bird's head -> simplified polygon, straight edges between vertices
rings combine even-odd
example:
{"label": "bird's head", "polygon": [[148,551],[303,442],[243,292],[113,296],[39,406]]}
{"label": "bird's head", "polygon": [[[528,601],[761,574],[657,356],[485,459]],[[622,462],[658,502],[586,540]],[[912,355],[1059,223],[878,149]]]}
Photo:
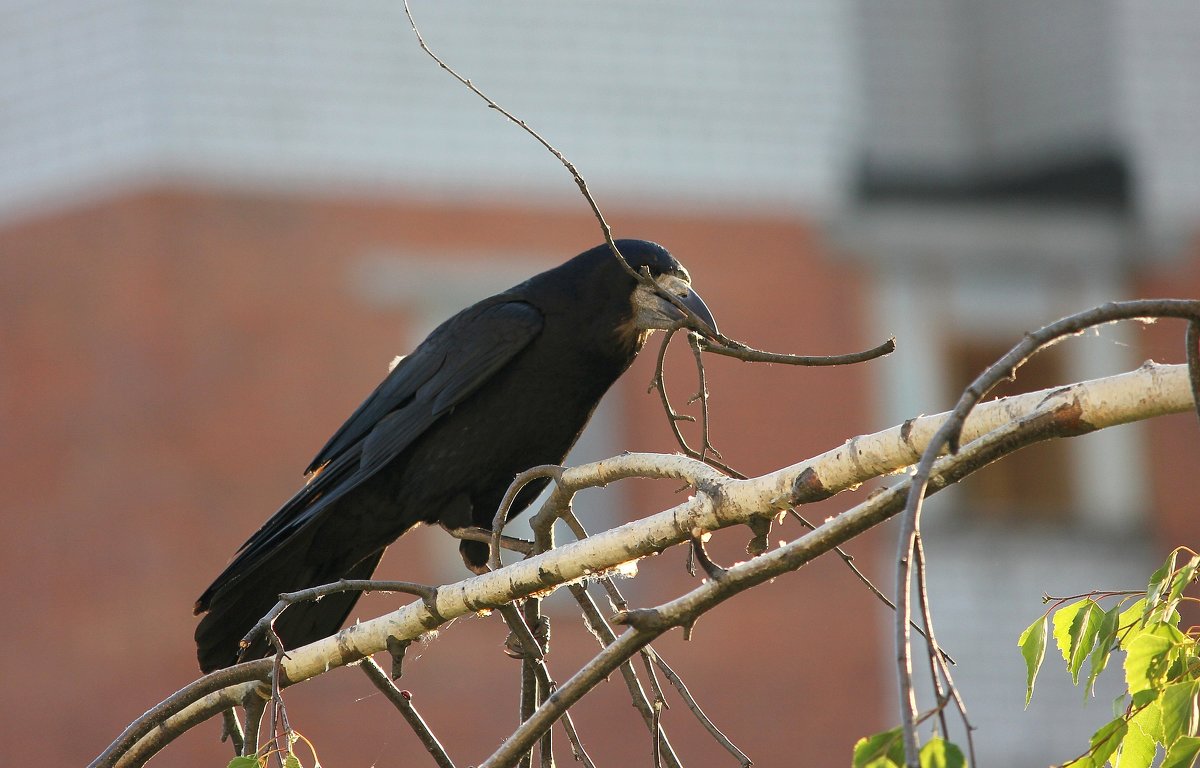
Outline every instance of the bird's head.
{"label": "bird's head", "polygon": [[[692,289],[690,276],[686,268],[663,247],[655,243],[639,240],[622,239],[614,241],[618,249],[632,268],[639,272],[648,272],[656,286],[638,284],[632,295],[634,325],[642,332],[685,327],[714,339],[718,332],[716,322],[702,298]],[[694,314],[696,319],[691,319],[663,294],[675,297]]]}

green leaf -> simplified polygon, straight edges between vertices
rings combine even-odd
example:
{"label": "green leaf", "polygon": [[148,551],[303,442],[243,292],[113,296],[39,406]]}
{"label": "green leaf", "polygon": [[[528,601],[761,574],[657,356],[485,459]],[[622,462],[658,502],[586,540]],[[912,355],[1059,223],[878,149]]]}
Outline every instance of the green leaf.
{"label": "green leaf", "polygon": [[1091,737],[1089,755],[1096,766],[1103,766],[1116,751],[1125,737],[1128,729],[1128,722],[1122,717],[1118,717],[1103,726]]}
{"label": "green leaf", "polygon": [[1174,611],[1184,591],[1196,577],[1197,571],[1200,567],[1200,558],[1192,557],[1186,564],[1178,569],[1171,578],[1169,590],[1167,596],[1159,610],[1162,613],[1168,614]]}
{"label": "green leaf", "polygon": [[1085,698],[1089,695],[1094,695],[1094,687],[1096,679],[1106,667],[1115,643],[1120,612],[1120,604],[1113,606],[1110,610],[1104,613],[1096,634],[1095,645],[1089,657],[1089,674],[1085,688]]}
{"label": "green leaf", "polygon": [[1171,581],[1171,585],[1168,597],[1168,601],[1175,601],[1179,599],[1184,591],[1195,579],[1200,568],[1200,556],[1193,556],[1185,565],[1178,569]]}
{"label": "green leaf", "polygon": [[1183,736],[1176,740],[1168,749],[1164,761],[1159,768],[1192,768],[1200,754],[1200,738],[1189,736]]}
{"label": "green leaf", "polygon": [[1029,705],[1034,688],[1035,680],[1041,665],[1044,659],[1046,643],[1046,633],[1048,621],[1048,617],[1044,615],[1032,623],[1020,636],[1018,643],[1025,661],[1027,669],[1027,690],[1025,702],[1025,708]]}
{"label": "green leaf", "polygon": [[905,762],[902,729],[898,727],[887,731],[875,734],[861,739],[854,745],[852,768],[900,768]]}
{"label": "green leaf", "polygon": [[1138,633],[1144,629],[1143,618],[1144,620],[1146,601],[1144,597],[1134,602],[1127,608],[1121,612],[1118,621],[1118,632],[1121,649],[1124,650],[1128,644]]}
{"label": "green leaf", "polygon": [[938,737],[934,737],[922,747],[919,757],[921,768],[966,768],[966,762],[962,752],[957,746]]}
{"label": "green leaf", "polygon": [[1135,705],[1139,691],[1157,689],[1166,670],[1169,660],[1169,654],[1175,643],[1160,630],[1174,628],[1161,626],[1153,630],[1143,631],[1131,640],[1126,648],[1125,675],[1129,692],[1135,695]]}
{"label": "green leaf", "polygon": [[228,765],[227,768],[260,768],[260,764],[256,756],[239,756],[233,758]]}
{"label": "green leaf", "polygon": [[1155,742],[1159,743],[1163,742],[1163,714],[1161,696],[1152,700],[1129,718],[1130,730],[1137,730]]}
{"label": "green leaf", "polygon": [[1153,573],[1149,581],[1146,594],[1145,615],[1147,619],[1160,602],[1164,585],[1169,575],[1174,572],[1178,551],[1171,552],[1162,566]]}
{"label": "green leaf", "polygon": [[1064,661],[1070,664],[1072,641],[1070,632],[1076,617],[1090,600],[1085,599],[1061,608],[1055,612],[1053,622],[1053,634]]}
{"label": "green leaf", "polygon": [[1160,700],[1162,733],[1159,741],[1165,745],[1172,745],[1181,737],[1190,737],[1195,735],[1197,727],[1197,695],[1200,691],[1200,682],[1193,680],[1169,685],[1164,689]]}
{"label": "green leaf", "polygon": [[1113,768],[1150,768],[1156,754],[1156,742],[1139,727],[1133,725],[1132,720],[1123,739],[1116,757],[1112,762]]}
{"label": "green leaf", "polygon": [[1097,603],[1089,599],[1084,601],[1084,605],[1075,615],[1069,628],[1070,654],[1068,665],[1073,684],[1078,685],[1079,674],[1084,661],[1088,656],[1096,642],[1097,635],[1104,613]]}
{"label": "green leaf", "polygon": [[284,768],[303,768],[299,759],[293,752],[289,752],[284,762]]}

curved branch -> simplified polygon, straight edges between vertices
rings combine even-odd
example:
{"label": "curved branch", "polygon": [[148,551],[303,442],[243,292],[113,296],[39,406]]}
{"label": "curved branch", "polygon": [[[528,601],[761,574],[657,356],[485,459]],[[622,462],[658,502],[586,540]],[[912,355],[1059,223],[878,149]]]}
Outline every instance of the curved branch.
{"label": "curved branch", "polygon": [[[1189,320],[1189,340],[1192,333],[1190,329],[1200,320],[1200,301],[1168,299],[1156,299],[1109,303],[1069,316],[1029,333],[1007,353],[976,378],[964,391],[954,409],[922,451],[906,503],[898,539],[897,556],[895,643],[897,650],[897,675],[906,763],[911,768],[918,766],[918,742],[916,732],[917,704],[912,682],[911,637],[909,627],[912,613],[910,595],[913,572],[918,550],[920,516],[929,476],[935,460],[945,447],[952,453],[958,451],[967,419],[977,405],[1001,380],[1014,378],[1017,369],[1042,349],[1067,336],[1077,334],[1091,327],[1122,320],[1169,317]],[[1190,406],[1200,408],[1199,388],[1200,365],[1189,341],[1188,359]],[[933,654],[939,652],[931,626],[926,626],[927,638]]]}

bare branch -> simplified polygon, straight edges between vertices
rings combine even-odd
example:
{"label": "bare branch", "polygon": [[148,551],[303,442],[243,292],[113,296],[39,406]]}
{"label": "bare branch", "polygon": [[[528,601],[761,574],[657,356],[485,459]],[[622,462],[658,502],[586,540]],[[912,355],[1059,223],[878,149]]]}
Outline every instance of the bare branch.
{"label": "bare branch", "polygon": [[410,692],[399,690],[374,660],[368,656],[361,661],[359,665],[370,680],[398,710],[416,734],[426,749],[440,768],[456,768],[444,748],[412,704]]}
{"label": "bare branch", "polygon": [[436,600],[436,587],[403,581],[359,580],[342,579],[333,583],[281,594],[278,602],[242,639],[239,644],[243,651],[248,648],[258,635],[264,632],[268,632],[272,642],[280,654],[285,654],[280,640],[273,630],[274,621],[292,604],[310,600],[316,600],[327,595],[349,591],[359,591],[365,593],[376,591],[398,592],[416,595],[427,601]]}
{"label": "bare branch", "polygon": [[[691,625],[698,616],[739,593],[801,566],[845,540],[902,511],[911,481],[906,480],[832,520],[797,541],[724,570],[719,579],[710,580],[690,592],[656,608],[628,610],[619,618],[631,627],[565,683],[479,767],[498,768],[509,764],[567,709],[621,663],[669,629]],[[965,446],[960,453],[940,459],[928,483],[930,493],[938,491],[1023,445],[1061,435],[1075,426],[1072,403],[1050,401],[1047,406],[1016,422],[1010,423]]]}
{"label": "bare branch", "polygon": [[[431,605],[419,600],[381,617],[350,626],[333,637],[291,650],[282,664],[280,684],[283,688],[384,650],[389,638],[413,639],[449,620],[586,578],[686,541],[695,529],[714,531],[828,496],[913,463],[948,414],[918,418],[877,434],[860,436],[820,456],[750,480],[733,480],[697,461],[680,456],[629,454],[562,471],[562,486],[550,495],[636,476],[681,479],[701,489],[693,497],[671,509],[510,565],[501,570],[440,587]],[[1003,424],[1036,412],[1051,412],[1056,434],[1076,434],[1159,415],[1190,410],[1194,405],[1186,367],[1147,364],[1130,373],[1070,386],[993,401],[974,409],[960,431],[964,440],[973,440]],[[92,766],[137,766],[188,728],[239,703],[249,687],[269,678],[271,659],[242,664],[200,679],[139,718],[94,762]],[[861,505],[829,521],[787,547],[803,542],[809,559],[886,518],[875,506]],[[782,549],[776,549],[731,568],[719,584],[725,585],[740,568],[772,563]],[[629,632],[617,639],[617,654],[644,646],[650,638],[625,639]]]}
{"label": "bare branch", "polygon": [[776,363],[803,366],[834,366],[861,363],[882,357],[894,351],[896,344],[894,337],[873,348],[859,352],[839,355],[821,356],[808,356],[774,353],[758,350],[742,343],[726,339],[724,344],[701,337],[697,343],[703,351],[734,358],[748,362]]}

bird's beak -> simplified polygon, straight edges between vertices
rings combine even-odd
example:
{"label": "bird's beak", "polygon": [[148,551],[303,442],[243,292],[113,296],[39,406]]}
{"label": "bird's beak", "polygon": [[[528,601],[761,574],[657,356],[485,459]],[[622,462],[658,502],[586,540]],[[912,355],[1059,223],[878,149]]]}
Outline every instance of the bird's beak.
{"label": "bird's beak", "polygon": [[[682,312],[672,303],[647,286],[639,285],[634,292],[635,324],[644,331],[665,330],[686,326],[685,318]],[[691,287],[687,281],[672,275],[662,275],[656,281],[660,288],[679,298],[682,304],[694,313],[701,322],[701,327],[690,329],[710,338],[715,338],[718,332],[716,322],[704,301]]]}
{"label": "bird's beak", "polygon": [[701,296],[689,287],[687,294],[681,298],[682,304],[692,311],[703,323],[706,327],[695,330],[710,338],[714,338],[719,333],[715,319]]}

